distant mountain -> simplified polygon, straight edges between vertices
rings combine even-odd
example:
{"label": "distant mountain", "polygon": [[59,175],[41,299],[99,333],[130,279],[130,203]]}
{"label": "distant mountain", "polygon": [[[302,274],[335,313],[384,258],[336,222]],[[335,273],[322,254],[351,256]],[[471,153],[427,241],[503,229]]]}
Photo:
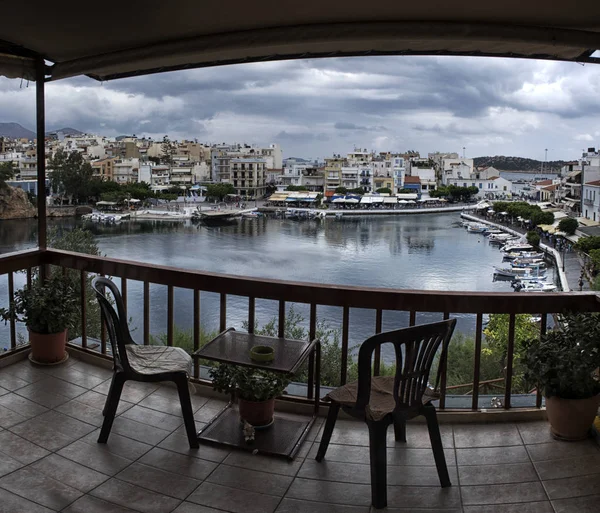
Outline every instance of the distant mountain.
{"label": "distant mountain", "polygon": [[[26,138],[33,141],[36,137],[36,133],[28,129],[17,123],[12,122],[10,123],[0,123],[0,137],[19,138]],[[65,135],[80,135],[84,133],[74,128],[67,127],[59,129],[47,131],[45,135],[61,132]]]}
{"label": "distant mountain", "polygon": [[544,171],[553,171],[557,172],[567,163],[561,160],[557,161],[549,161],[545,163],[541,161],[527,158],[508,156],[485,156],[473,158],[475,167],[493,167],[499,170],[506,171],[514,171],[537,172],[541,171],[543,163]]}
{"label": "distant mountain", "polygon": [[80,131],[76,129],[68,127],[64,127],[66,128],[62,128],[54,130],[48,131],[47,134],[54,133],[62,132],[63,134],[67,136],[71,136],[75,135],[75,136],[84,134]]}
{"label": "distant mountain", "polygon": [[12,122],[10,123],[0,123],[0,137],[17,138],[26,138],[31,140],[35,139],[36,135],[33,131],[27,129],[17,123]]}

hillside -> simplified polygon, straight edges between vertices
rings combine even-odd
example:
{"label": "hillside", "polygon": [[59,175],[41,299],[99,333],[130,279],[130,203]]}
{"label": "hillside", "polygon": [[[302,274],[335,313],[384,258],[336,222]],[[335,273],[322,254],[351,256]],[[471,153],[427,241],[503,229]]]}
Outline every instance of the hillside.
{"label": "hillside", "polygon": [[26,138],[31,140],[35,139],[36,134],[32,131],[25,128],[19,124],[11,122],[12,123],[0,123],[0,137],[19,138]]}
{"label": "hillside", "polygon": [[[508,156],[484,156],[474,158],[474,165],[477,167],[490,166],[502,171],[520,171],[539,172],[542,167],[542,161],[527,158]],[[544,169],[558,172],[567,162],[561,160],[559,161],[549,161],[544,164]]]}
{"label": "hillside", "polygon": [[[11,122],[9,123],[0,123],[0,137],[17,138],[26,138],[33,141],[36,137],[36,133],[28,129],[17,123]],[[66,127],[58,129],[47,131],[47,135],[53,133],[62,132],[66,135],[80,135],[84,133],[74,128]]]}

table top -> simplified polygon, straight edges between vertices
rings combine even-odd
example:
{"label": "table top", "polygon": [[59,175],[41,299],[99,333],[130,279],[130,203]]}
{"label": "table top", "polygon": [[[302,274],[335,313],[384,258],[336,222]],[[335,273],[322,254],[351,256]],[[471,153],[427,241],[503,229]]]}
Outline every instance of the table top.
{"label": "table top", "polygon": [[[316,344],[317,340],[309,341],[263,336],[236,331],[230,327],[200,349],[194,352],[192,357],[244,366],[288,374],[294,374],[306,359]],[[274,360],[270,362],[255,362],[250,357],[250,349],[257,345],[273,347],[274,351]]]}

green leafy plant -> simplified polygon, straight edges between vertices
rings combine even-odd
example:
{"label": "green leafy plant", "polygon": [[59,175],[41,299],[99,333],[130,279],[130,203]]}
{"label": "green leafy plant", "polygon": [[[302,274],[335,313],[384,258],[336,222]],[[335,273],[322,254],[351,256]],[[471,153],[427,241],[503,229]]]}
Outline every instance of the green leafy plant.
{"label": "green leafy plant", "polygon": [[541,386],[547,398],[555,396],[566,399],[585,399],[600,393],[600,382],[596,371],[600,366],[600,314],[566,314],[558,326],[539,339],[531,338],[524,346],[524,360],[527,368],[525,378]]}
{"label": "green leafy plant", "polygon": [[244,367],[225,364],[220,364],[210,369],[209,374],[213,381],[213,388],[217,391],[228,394],[232,394],[239,398],[249,401],[259,402],[268,400],[282,395],[290,381],[282,375],[277,373]]}
{"label": "green leafy plant", "polygon": [[569,235],[574,234],[577,229],[579,225],[578,221],[574,218],[567,217],[569,218],[564,218],[559,221],[558,227],[560,231],[564,232]]}
{"label": "green leafy plant", "polygon": [[24,322],[31,331],[42,334],[52,334],[61,332],[71,327],[76,323],[78,316],[78,297],[71,281],[57,274],[53,274],[44,281],[38,278],[33,281],[31,287],[26,287],[15,292],[13,300],[9,309],[0,309],[0,315],[6,322],[14,316],[19,322]]}
{"label": "green leafy plant", "polygon": [[536,247],[540,247],[539,246],[541,239],[538,233],[534,231],[528,231],[526,235],[527,242],[532,246]]}

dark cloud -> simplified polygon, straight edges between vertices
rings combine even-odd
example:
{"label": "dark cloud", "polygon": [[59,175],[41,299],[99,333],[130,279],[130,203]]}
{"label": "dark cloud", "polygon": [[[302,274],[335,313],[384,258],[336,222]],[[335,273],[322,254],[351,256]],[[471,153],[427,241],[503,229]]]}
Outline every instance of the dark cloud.
{"label": "dark cloud", "polygon": [[[81,130],[113,136],[128,132],[140,135],[198,138],[204,141],[223,141],[259,143],[280,142],[286,154],[314,157],[351,150],[354,144],[376,150],[402,151],[410,147],[424,152],[468,147],[471,154],[503,153],[537,157],[545,147],[556,147],[554,158],[574,158],[582,140],[599,139],[596,119],[600,111],[600,68],[575,64],[502,59],[438,57],[357,57],[260,63],[193,70],[102,83],[83,77],[48,84],[47,116],[48,126],[72,126]],[[31,129],[34,125],[34,87],[20,87],[20,82],[0,78],[0,121],[16,121]]]}

